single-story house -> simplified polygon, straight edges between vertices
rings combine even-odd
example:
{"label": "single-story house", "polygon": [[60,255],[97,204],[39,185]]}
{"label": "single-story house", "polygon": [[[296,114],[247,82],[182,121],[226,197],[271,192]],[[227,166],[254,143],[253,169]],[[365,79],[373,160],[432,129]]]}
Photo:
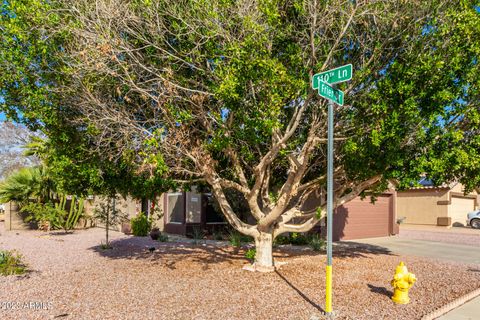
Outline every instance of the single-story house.
{"label": "single-story house", "polygon": [[[161,230],[170,233],[183,235],[192,234],[194,228],[198,228],[210,230],[225,227],[227,224],[224,219],[223,215],[218,213],[213,207],[211,194],[207,193],[185,192],[169,192],[159,196],[154,204],[149,200],[136,200],[129,196],[125,198],[117,197],[115,204],[116,209],[120,211],[129,218],[135,217],[138,213],[143,212],[148,216],[152,216],[155,226]],[[25,221],[26,214],[21,212],[18,204],[14,202],[5,203],[5,230],[31,229],[34,225],[26,222]],[[93,216],[95,209],[103,202],[111,200],[98,196],[89,196],[84,203],[85,213],[88,216]],[[76,228],[81,228],[90,226],[90,222],[82,218]],[[109,226],[115,230],[120,230],[122,226]],[[103,226],[97,221],[96,226]]]}
{"label": "single-story house", "polygon": [[[116,207],[131,218],[135,216],[140,212],[144,212],[149,216],[153,216],[154,224],[162,231],[173,234],[186,235],[191,235],[195,228],[212,231],[226,228],[228,224],[222,214],[216,211],[211,193],[199,193],[193,191],[168,192],[160,195],[155,204],[148,200],[139,201],[129,197],[125,199],[121,198],[116,201]],[[363,200],[359,197],[336,209],[334,213],[334,232],[333,237],[335,241],[387,236],[397,234],[398,228],[395,209],[396,193],[392,191],[380,195],[373,204],[368,196]],[[6,213],[6,230],[29,228],[23,221],[22,216],[18,211],[18,205],[11,203],[6,205],[8,209]],[[85,203],[85,208],[87,215],[92,215],[96,206],[105,199],[92,195]],[[325,230],[321,222],[316,229]],[[325,195],[319,194],[314,197],[323,199]],[[310,205],[316,206],[318,201],[314,201]],[[120,226],[112,228],[120,230]],[[79,227],[84,226],[82,221]]]}
{"label": "single-story house", "polygon": [[437,186],[427,179],[422,179],[420,182],[421,186],[402,191],[397,191],[397,213],[399,218],[403,219],[403,223],[408,224],[443,226],[465,226],[467,213],[475,210],[478,206],[479,194],[475,191],[465,194],[464,189],[461,183],[454,183]]}

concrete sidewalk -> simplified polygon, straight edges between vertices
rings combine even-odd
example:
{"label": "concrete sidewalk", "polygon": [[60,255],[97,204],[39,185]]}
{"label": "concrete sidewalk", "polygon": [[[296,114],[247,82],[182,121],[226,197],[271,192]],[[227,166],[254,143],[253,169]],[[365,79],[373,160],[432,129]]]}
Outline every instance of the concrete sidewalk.
{"label": "concrete sidewalk", "polygon": [[461,306],[436,319],[443,320],[476,320],[480,318],[480,297],[478,297]]}

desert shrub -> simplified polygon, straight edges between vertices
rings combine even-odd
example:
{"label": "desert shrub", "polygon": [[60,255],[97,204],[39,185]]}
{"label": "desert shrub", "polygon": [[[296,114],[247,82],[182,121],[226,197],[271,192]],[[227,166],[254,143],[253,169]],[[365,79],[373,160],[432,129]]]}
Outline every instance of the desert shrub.
{"label": "desert shrub", "polygon": [[245,253],[245,257],[250,260],[253,261],[255,260],[256,250],[257,249],[252,248],[250,249],[248,249]]}
{"label": "desert shrub", "polygon": [[283,245],[290,244],[290,238],[286,236],[279,236],[277,237],[276,237],[273,244],[274,246],[279,245]]}
{"label": "desert shrub", "polygon": [[318,234],[313,234],[315,235],[292,232],[294,233],[291,233],[287,236],[279,236],[275,238],[274,242],[274,246],[281,245],[285,245],[289,244],[296,245],[310,245],[312,241],[318,243],[320,242],[318,241],[323,241]]}
{"label": "desert shrub", "polygon": [[305,235],[301,233],[294,232],[292,233],[291,233],[289,238],[292,245],[307,245],[308,243],[308,237]]}
{"label": "desert shrub", "polygon": [[157,241],[162,242],[168,242],[168,235],[165,234],[160,232],[159,236],[158,237]]}
{"label": "desert shrub", "polygon": [[241,234],[240,235],[240,239],[242,243],[250,243],[254,241],[253,237],[247,235]]}
{"label": "desert shrub", "polygon": [[146,217],[144,213],[139,213],[137,216],[131,219],[132,233],[136,236],[146,236],[148,235],[151,228],[151,221]]}
{"label": "desert shrub", "polygon": [[228,232],[228,240],[232,246],[237,247],[242,247],[240,246],[244,243],[249,243],[253,242],[253,237],[245,235],[233,229]]}
{"label": "desert shrub", "polygon": [[316,234],[309,237],[309,240],[308,245],[315,251],[319,251],[325,248],[326,243],[325,241],[320,235]]}
{"label": "desert shrub", "polygon": [[27,222],[33,221],[37,223],[46,229],[58,229],[62,228],[62,222],[66,213],[66,212],[56,207],[51,204],[34,203],[33,202],[22,206],[21,211],[29,214],[25,220]]}
{"label": "desert shrub", "polygon": [[63,229],[67,232],[75,228],[80,218],[84,216],[84,199],[73,196],[70,205],[70,209],[66,211],[67,196],[63,195],[57,203],[44,203],[34,202],[23,205],[21,211],[26,213],[29,215],[25,220],[26,222],[33,221],[35,222],[44,229]]}
{"label": "desert shrub", "polygon": [[214,230],[212,234],[212,238],[215,240],[223,240],[224,238],[224,233],[220,230]]}
{"label": "desert shrub", "polygon": [[193,228],[192,234],[193,242],[194,244],[198,244],[200,240],[202,240],[204,238],[205,234],[201,228]]}
{"label": "desert shrub", "polygon": [[15,251],[1,250],[0,253],[0,274],[5,276],[10,275],[18,274],[22,274],[26,272],[26,265],[22,261],[22,256]]}
{"label": "desert shrub", "polygon": [[103,240],[100,245],[100,248],[103,250],[113,249],[113,248],[109,242],[105,242],[104,244]]}
{"label": "desert shrub", "polygon": [[234,247],[241,247],[242,243],[241,238],[242,238],[240,233],[234,230],[233,230],[229,232],[228,236],[230,244]]}

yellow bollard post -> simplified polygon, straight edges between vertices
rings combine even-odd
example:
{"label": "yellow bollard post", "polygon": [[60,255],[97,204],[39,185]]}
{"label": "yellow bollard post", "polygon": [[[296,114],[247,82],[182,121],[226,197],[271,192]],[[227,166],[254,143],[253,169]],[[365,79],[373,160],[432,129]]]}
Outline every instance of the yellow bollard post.
{"label": "yellow bollard post", "polygon": [[328,314],[332,313],[332,266],[327,264],[326,269],[326,297],[325,312]]}
{"label": "yellow bollard post", "polygon": [[414,274],[408,272],[407,268],[402,261],[396,268],[394,277],[391,283],[392,287],[394,288],[394,292],[392,297],[392,301],[398,304],[408,304],[410,301],[408,294],[409,289],[412,287],[416,280],[416,278]]}

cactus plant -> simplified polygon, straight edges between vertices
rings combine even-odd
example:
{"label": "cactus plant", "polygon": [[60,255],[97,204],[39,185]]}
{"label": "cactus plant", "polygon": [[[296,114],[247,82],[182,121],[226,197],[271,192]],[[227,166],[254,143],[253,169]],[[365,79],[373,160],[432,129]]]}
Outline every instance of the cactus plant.
{"label": "cactus plant", "polygon": [[84,203],[84,199],[82,198],[77,199],[74,195],[72,198],[69,212],[64,223],[64,226],[65,232],[74,228],[78,222],[78,221],[83,214]]}
{"label": "cactus plant", "polygon": [[63,194],[59,202],[55,204],[55,208],[60,212],[63,212],[64,214],[62,221],[62,228],[67,232],[73,229],[77,224],[79,219],[83,216],[84,204],[84,199],[75,197],[77,196],[72,196],[70,207],[69,211],[66,210],[67,196]]}

